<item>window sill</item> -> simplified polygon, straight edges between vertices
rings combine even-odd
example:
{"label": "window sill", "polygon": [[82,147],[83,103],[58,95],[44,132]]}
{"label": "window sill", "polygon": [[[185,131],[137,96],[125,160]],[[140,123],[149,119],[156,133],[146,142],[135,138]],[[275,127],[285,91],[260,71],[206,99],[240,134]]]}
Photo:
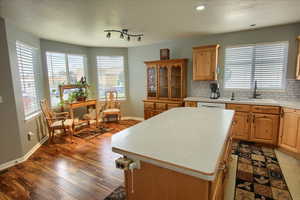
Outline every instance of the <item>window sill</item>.
{"label": "window sill", "polygon": [[37,111],[37,112],[30,115],[26,117],[25,118],[25,122],[26,122],[30,121],[39,117],[41,113],[41,111]]}

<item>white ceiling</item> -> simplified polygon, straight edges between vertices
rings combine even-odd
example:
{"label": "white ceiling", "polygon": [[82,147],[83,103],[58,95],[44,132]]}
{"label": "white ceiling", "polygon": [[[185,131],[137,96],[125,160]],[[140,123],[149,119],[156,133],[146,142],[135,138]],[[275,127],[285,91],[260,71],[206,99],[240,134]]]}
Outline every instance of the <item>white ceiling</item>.
{"label": "white ceiling", "polygon": [[[1,15],[22,29],[32,33],[42,38],[64,42],[88,46],[112,46],[125,47],[149,44],[167,40],[197,35],[221,33],[251,29],[250,24],[257,24],[256,28],[296,22],[300,21],[300,0],[1,0]],[[130,42],[124,41],[119,38],[119,34],[113,34],[112,38],[108,40],[104,32],[105,29],[120,29],[125,28],[137,33],[144,33],[145,36],[141,42]],[[196,11],[195,7],[200,4],[205,4],[207,8],[203,11]]]}

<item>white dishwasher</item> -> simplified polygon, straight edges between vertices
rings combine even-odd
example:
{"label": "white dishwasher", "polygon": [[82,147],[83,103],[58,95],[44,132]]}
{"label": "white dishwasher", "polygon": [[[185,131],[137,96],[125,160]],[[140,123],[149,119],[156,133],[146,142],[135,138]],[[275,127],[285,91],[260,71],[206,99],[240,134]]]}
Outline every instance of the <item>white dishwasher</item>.
{"label": "white dishwasher", "polygon": [[202,107],[206,108],[219,109],[224,109],[226,108],[225,103],[221,103],[205,102],[198,102],[197,107],[201,108]]}

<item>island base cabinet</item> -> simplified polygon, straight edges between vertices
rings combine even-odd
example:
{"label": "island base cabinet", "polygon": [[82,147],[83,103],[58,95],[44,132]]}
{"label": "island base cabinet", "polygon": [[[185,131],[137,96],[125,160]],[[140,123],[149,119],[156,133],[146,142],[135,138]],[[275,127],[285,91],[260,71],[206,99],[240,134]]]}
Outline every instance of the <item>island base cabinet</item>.
{"label": "island base cabinet", "polygon": [[127,196],[127,200],[193,200],[197,199],[206,200],[223,200],[223,189],[224,173],[220,170],[216,178],[213,182],[187,175],[181,173],[144,162],[141,162],[141,168],[133,171],[129,170],[125,171],[125,184]]}

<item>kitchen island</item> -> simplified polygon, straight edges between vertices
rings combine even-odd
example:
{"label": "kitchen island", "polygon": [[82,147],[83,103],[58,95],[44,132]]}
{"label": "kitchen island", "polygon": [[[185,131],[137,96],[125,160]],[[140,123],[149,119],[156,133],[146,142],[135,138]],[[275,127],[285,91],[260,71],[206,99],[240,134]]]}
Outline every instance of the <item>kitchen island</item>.
{"label": "kitchen island", "polygon": [[125,170],[125,183],[127,195],[127,200],[190,200],[222,199],[223,183],[231,149],[230,129],[232,121],[235,112],[230,110],[199,108],[175,108],[168,111],[120,132],[112,137],[112,150],[135,162],[131,170]]}

